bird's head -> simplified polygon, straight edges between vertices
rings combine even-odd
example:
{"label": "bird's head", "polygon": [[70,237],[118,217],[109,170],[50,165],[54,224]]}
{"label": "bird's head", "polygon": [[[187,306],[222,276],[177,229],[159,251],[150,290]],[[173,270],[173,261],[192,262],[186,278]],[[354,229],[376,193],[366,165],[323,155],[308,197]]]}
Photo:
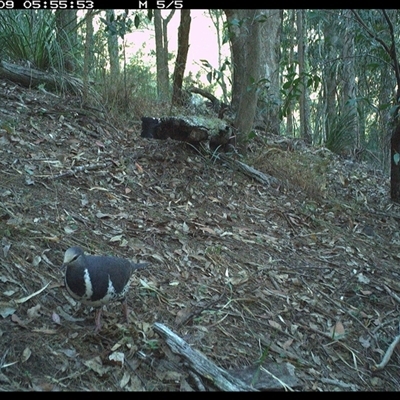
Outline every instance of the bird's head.
{"label": "bird's head", "polygon": [[67,249],[65,253],[62,267],[65,267],[75,262],[80,257],[84,255],[84,254],[83,250],[79,247],[72,247],[68,249]]}

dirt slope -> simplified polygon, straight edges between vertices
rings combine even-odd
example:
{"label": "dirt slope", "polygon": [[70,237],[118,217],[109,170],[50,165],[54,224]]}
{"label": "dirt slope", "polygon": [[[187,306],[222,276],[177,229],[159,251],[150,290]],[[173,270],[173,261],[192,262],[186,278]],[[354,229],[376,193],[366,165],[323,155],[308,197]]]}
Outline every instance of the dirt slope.
{"label": "dirt slope", "polygon": [[[93,111],[79,109],[74,98],[63,98],[0,81],[0,237],[3,245],[0,254],[0,384],[1,390],[197,390],[201,388],[181,358],[173,354],[151,326],[160,321],[222,368],[247,367],[260,361],[292,364],[301,385],[295,390],[398,390],[400,353],[397,346],[385,368],[375,371],[388,347],[399,333],[399,233],[400,209],[388,200],[388,181],[379,170],[332,155],[327,149],[308,148],[300,142],[268,137],[266,143],[254,143],[249,158],[242,161],[281,180],[281,187],[270,188],[199,154],[179,142],[140,139],[140,125],[118,130]],[[77,244],[90,253],[117,255],[152,263],[151,267],[138,273],[127,300],[132,311],[130,324],[125,324],[119,303],[107,307],[103,315],[103,331],[94,335],[94,311],[73,302],[65,291],[61,266],[64,250]],[[203,385],[211,390],[210,383],[203,379]]]}

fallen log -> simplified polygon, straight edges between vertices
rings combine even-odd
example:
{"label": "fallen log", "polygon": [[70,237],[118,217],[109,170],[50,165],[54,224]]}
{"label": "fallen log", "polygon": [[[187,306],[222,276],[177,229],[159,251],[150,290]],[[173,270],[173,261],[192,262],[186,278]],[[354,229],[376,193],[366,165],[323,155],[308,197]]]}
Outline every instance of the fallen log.
{"label": "fallen log", "polygon": [[83,84],[81,80],[67,74],[61,74],[57,72],[41,71],[32,67],[28,67],[16,64],[9,63],[0,59],[0,78],[6,79],[19,84],[22,86],[30,88],[36,88],[45,83],[47,90],[66,90],[74,94],[80,95],[83,88]]}
{"label": "fallen log", "polygon": [[187,142],[195,146],[199,145],[202,142],[208,141],[211,150],[213,151],[218,148],[227,151],[234,138],[233,129],[222,120],[217,118],[206,118],[198,116],[184,116],[180,117],[163,117],[159,118],[149,117],[142,117],[142,126],[141,137],[161,140],[172,139]]}

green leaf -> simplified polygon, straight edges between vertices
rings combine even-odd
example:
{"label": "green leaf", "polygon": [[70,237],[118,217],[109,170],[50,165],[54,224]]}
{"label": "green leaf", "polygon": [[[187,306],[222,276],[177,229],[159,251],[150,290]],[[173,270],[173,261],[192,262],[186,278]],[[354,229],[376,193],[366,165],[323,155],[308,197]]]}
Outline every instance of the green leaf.
{"label": "green leaf", "polygon": [[200,62],[204,65],[203,66],[208,68],[212,68],[211,64],[207,61],[209,60],[201,59],[200,58]]}
{"label": "green leaf", "polygon": [[248,135],[248,139],[251,140],[255,138],[256,136],[257,138],[257,133],[255,131],[251,131]]}
{"label": "green leaf", "polygon": [[136,14],[134,19],[134,23],[136,30],[139,27],[140,23],[140,16],[137,14]]}

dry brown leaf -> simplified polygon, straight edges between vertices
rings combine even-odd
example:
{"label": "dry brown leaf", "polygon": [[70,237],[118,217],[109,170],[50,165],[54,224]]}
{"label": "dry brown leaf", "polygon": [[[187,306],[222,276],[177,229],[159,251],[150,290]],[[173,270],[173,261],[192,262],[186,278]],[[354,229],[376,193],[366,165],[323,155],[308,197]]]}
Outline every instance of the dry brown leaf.
{"label": "dry brown leaf", "polygon": [[272,320],[270,320],[268,321],[271,326],[280,330],[282,330],[281,325],[276,322]]}
{"label": "dry brown leaf", "polygon": [[50,283],[49,281],[46,285],[39,290],[33,293],[32,294],[22,298],[15,300],[15,302],[19,304],[24,303],[32,298],[36,296],[46,289],[49,285]]}
{"label": "dry brown leaf", "polygon": [[53,322],[59,325],[61,325],[61,322],[60,317],[57,313],[53,312],[52,314],[52,318]]}
{"label": "dry brown leaf", "polygon": [[331,327],[330,332],[331,335],[333,339],[340,339],[344,337],[345,335],[345,330],[343,324],[340,322],[342,321],[337,321],[334,326]]}
{"label": "dry brown leaf", "polygon": [[99,375],[102,376],[106,373],[108,369],[107,368],[103,366],[101,359],[99,356],[97,356],[89,360],[83,361],[83,364],[95,372]]}
{"label": "dry brown leaf", "polygon": [[30,357],[32,353],[29,347],[26,347],[23,351],[22,355],[21,360],[22,363],[26,362]]}
{"label": "dry brown leaf", "polygon": [[178,311],[175,318],[175,324],[177,325],[181,325],[182,323],[182,322],[186,321],[188,317],[192,312],[191,308],[187,307],[189,308],[185,308]]}
{"label": "dry brown leaf", "polygon": [[32,329],[33,332],[47,334],[51,335],[59,333],[58,332],[58,331],[53,329],[43,328],[36,328]]}
{"label": "dry brown leaf", "polygon": [[131,377],[131,376],[127,371],[125,371],[123,377],[120,382],[119,385],[122,390],[129,382]]}
{"label": "dry brown leaf", "polygon": [[16,323],[20,326],[24,328],[27,328],[26,324],[15,314],[14,313],[11,317],[11,320]]}
{"label": "dry brown leaf", "polygon": [[34,319],[39,317],[40,316],[40,312],[39,312],[41,307],[40,304],[35,305],[37,306],[32,307],[27,310],[27,314],[29,319]]}
{"label": "dry brown leaf", "polygon": [[125,358],[124,353],[120,352],[114,352],[110,354],[108,358],[114,364],[122,366],[124,365],[124,362]]}
{"label": "dry brown leaf", "polygon": [[9,303],[7,302],[0,302],[0,315],[4,318],[8,317],[10,315],[14,314],[16,310],[16,308]]}
{"label": "dry brown leaf", "polygon": [[137,169],[137,171],[141,174],[144,172],[142,167],[136,162],[135,165]]}
{"label": "dry brown leaf", "polygon": [[292,344],[294,340],[295,339],[291,338],[289,339],[283,343],[282,348],[285,350],[287,350]]}
{"label": "dry brown leaf", "polygon": [[113,242],[117,242],[123,240],[123,235],[117,235],[112,237],[108,240],[112,243]]}

